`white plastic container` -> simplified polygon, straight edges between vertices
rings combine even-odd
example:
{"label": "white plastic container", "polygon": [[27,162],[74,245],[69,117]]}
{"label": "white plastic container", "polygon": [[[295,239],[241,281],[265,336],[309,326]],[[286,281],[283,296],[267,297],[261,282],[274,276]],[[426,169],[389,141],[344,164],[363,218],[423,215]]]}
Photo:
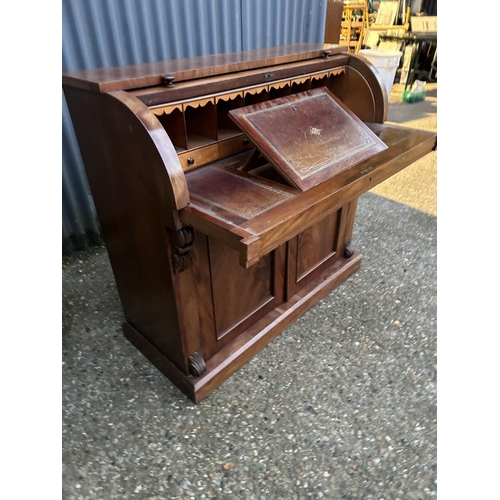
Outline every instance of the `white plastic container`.
{"label": "white plastic container", "polygon": [[394,81],[397,69],[399,65],[402,54],[402,52],[390,50],[370,49],[361,49],[359,54],[369,60],[378,70],[386,87],[388,95],[390,95]]}

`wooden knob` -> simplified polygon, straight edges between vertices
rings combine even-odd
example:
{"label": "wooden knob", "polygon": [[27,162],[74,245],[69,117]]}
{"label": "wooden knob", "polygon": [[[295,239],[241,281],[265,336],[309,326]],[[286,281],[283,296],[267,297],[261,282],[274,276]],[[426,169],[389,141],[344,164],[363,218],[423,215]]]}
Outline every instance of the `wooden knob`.
{"label": "wooden knob", "polygon": [[243,144],[245,145],[249,144],[249,140],[250,139],[246,138],[243,140]]}
{"label": "wooden knob", "polygon": [[332,51],[327,49],[321,51],[322,54],[324,59],[329,59],[329,57]]}
{"label": "wooden knob", "polygon": [[172,88],[176,86],[175,85],[173,82],[175,78],[173,75],[162,75],[162,81],[164,85],[168,88]]}

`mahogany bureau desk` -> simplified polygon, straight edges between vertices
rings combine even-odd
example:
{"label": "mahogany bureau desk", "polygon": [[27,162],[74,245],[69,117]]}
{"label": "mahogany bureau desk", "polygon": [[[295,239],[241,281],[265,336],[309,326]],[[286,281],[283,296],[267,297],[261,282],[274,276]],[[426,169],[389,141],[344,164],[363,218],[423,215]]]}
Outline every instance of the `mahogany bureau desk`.
{"label": "mahogany bureau desk", "polygon": [[338,46],[325,51],[322,44],[300,44],[249,51],[127,66],[79,71],[63,75],[63,86],[77,136],[125,316],[124,334],[144,355],[192,400],[198,403],[295,320],[360,268],[361,258],[351,243],[358,196],[436,148],[436,134],[385,125],[388,103],[385,86],[370,63]]}

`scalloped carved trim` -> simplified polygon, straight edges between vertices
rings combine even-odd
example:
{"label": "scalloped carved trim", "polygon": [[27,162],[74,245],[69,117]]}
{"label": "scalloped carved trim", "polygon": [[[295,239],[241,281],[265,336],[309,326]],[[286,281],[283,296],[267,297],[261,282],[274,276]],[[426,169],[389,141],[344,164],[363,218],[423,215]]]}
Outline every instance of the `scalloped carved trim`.
{"label": "scalloped carved trim", "polygon": [[287,87],[285,86],[290,86],[290,81],[288,80],[286,81],[279,82],[272,84],[274,83],[270,83],[269,86],[270,89],[279,89]]}
{"label": "scalloped carved trim", "polygon": [[294,79],[292,80],[291,81],[292,84],[302,84],[310,80],[310,78],[311,77],[307,76],[306,77]]}
{"label": "scalloped carved trim", "polygon": [[164,114],[167,115],[171,113],[176,109],[182,111],[183,110],[182,103],[177,104],[153,108],[150,108],[153,113],[157,116],[160,116]]}
{"label": "scalloped carved trim", "polygon": [[329,74],[331,76],[335,76],[340,74],[345,73],[345,68],[339,68],[341,69],[336,69],[331,71]]}
{"label": "scalloped carved trim", "polygon": [[243,97],[243,91],[238,91],[236,92],[235,92],[223,94],[216,96],[216,104],[220,101],[230,101],[235,99],[239,97]]}
{"label": "scalloped carved trim", "polygon": [[317,80],[322,78],[330,76],[328,71],[324,71],[322,72],[321,72],[311,75],[311,81],[313,80]]}
{"label": "scalloped carved trim", "polygon": [[244,96],[246,96],[248,94],[252,95],[259,94],[265,91],[269,91],[269,86],[265,85],[266,86],[249,87],[251,88],[244,89]]}
{"label": "scalloped carved trim", "polygon": [[183,103],[184,107],[184,110],[190,107],[194,108],[203,107],[210,103],[214,104],[214,98],[208,98],[204,99],[185,102]]}

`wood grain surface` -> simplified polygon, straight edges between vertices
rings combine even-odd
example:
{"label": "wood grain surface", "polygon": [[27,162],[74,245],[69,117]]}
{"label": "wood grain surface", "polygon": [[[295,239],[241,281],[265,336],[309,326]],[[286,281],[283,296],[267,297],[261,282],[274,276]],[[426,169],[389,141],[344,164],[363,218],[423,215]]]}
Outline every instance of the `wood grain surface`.
{"label": "wood grain surface", "polygon": [[[138,64],[126,66],[99,68],[69,72],[63,75],[63,85],[71,86],[102,93],[114,90],[124,90],[159,85],[162,81],[162,75],[172,75],[177,82],[185,80],[201,78],[230,73],[253,68],[269,66],[322,57],[323,45],[314,43],[295,44],[237,52],[202,56],[183,59]],[[337,47],[332,49],[332,54],[345,52],[345,47]]]}

